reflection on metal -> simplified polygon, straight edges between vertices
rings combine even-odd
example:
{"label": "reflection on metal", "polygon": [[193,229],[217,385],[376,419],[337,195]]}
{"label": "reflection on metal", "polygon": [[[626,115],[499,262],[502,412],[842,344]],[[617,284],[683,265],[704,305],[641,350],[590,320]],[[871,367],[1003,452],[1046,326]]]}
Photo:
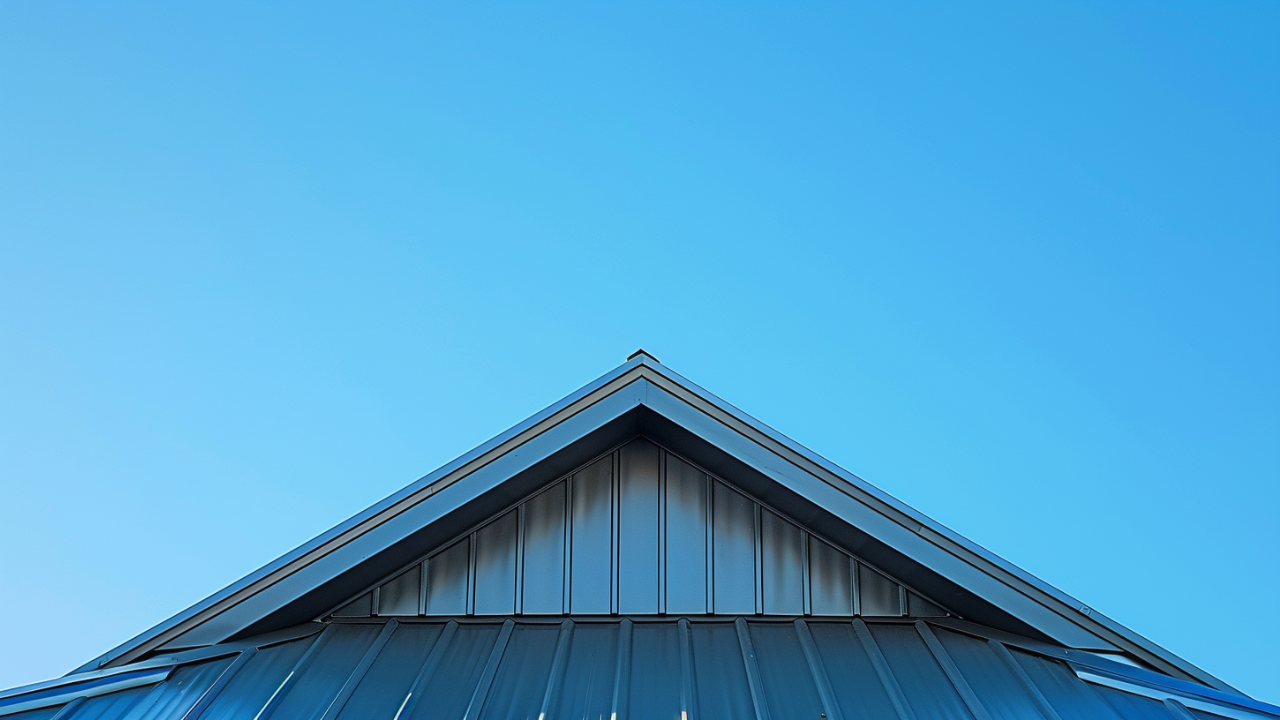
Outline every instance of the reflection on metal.
{"label": "reflection on metal", "polygon": [[640,437],[537,493],[330,613],[333,618],[439,616],[607,615],[713,615],[939,617],[949,612],[796,523],[646,439]]}
{"label": "reflection on metal", "polygon": [[1147,710],[1155,708],[1167,714],[1159,717],[1182,720],[1187,716],[1173,710],[1173,706],[1185,712],[1198,711],[1193,717],[1197,720],[1214,720],[1218,717],[1240,720],[1257,720],[1280,717],[1280,713],[1269,713],[1249,708],[1229,706],[1139,682],[1127,681],[1109,674],[1078,668],[1075,673],[1080,679],[1100,687],[1120,691],[1115,694],[1104,690],[1097,691],[1114,706],[1137,706]]}
{"label": "reflection on metal", "polygon": [[294,640],[255,650],[252,646],[216,661],[179,662],[167,681],[90,698],[68,699],[17,714],[0,711],[18,720],[206,720],[217,718],[382,718],[386,720],[425,720],[436,717],[562,720],[585,717],[624,720],[717,720],[721,718],[900,718],[1124,720],[1280,719],[1280,709],[1249,701],[1215,700],[1211,689],[1200,694],[1118,674],[1134,669],[1104,662],[1112,671],[1073,665],[1045,645],[1042,653],[942,626],[945,621],[730,618],[552,620],[508,618],[504,620],[415,620],[398,623],[372,619],[337,621],[321,636]]}
{"label": "reflection on metal", "polygon": [[165,680],[172,671],[172,667],[161,667],[118,673],[77,683],[36,690],[0,699],[0,715],[19,712],[24,710],[58,704],[77,697],[93,697],[136,687],[151,685]]}

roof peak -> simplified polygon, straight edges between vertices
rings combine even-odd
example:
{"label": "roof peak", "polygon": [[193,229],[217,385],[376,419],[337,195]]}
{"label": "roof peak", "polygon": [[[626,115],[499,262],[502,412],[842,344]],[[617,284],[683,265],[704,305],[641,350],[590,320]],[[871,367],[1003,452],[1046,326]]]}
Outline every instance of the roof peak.
{"label": "roof peak", "polygon": [[625,359],[627,363],[637,358],[645,359],[646,358],[656,363],[661,364],[661,361],[653,355],[642,348],[639,348]]}

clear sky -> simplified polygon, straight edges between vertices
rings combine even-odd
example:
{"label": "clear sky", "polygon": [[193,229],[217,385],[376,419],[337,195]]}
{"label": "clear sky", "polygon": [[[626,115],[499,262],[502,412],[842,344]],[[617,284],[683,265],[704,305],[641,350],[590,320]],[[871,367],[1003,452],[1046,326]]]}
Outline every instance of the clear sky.
{"label": "clear sky", "polygon": [[607,371],[641,345],[677,371],[952,528],[1260,699],[1280,703],[1280,625],[1272,617],[1280,586],[1280,2],[610,4],[308,4],[6,2],[0,5],[0,688],[59,675],[197,601]]}

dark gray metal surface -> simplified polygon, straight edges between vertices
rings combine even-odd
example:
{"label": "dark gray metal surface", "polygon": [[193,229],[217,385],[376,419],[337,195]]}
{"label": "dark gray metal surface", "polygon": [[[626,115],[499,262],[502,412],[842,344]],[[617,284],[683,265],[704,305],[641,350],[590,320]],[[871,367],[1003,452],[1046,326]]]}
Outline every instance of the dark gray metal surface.
{"label": "dark gray metal surface", "polygon": [[425,557],[423,575],[417,562],[332,612],[335,617],[400,617],[418,614],[417,596],[422,595],[422,615],[456,615],[620,614],[625,615],[704,614],[803,616],[944,616],[948,612],[794,522],[652,442],[640,437],[532,496]]}
{"label": "dark gray metal surface", "polygon": [[11,715],[16,720],[314,720],[425,720],[429,718],[676,720],[743,718],[858,720],[1024,720],[1211,720],[1215,718],[1278,718],[1280,710],[1255,703],[1250,707],[1169,688],[1158,699],[1085,681],[1071,664],[1057,657],[925,621],[719,618],[702,616],[694,619],[473,620],[337,621],[320,634],[259,648],[250,647],[224,658],[178,666],[165,682]]}

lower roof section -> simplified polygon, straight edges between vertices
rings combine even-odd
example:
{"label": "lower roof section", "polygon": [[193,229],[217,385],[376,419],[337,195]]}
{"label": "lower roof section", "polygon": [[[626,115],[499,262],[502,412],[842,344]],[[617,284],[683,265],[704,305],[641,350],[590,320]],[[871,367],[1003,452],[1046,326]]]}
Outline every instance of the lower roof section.
{"label": "lower roof section", "polygon": [[[100,671],[0,694],[0,715],[16,720],[406,720],[433,718],[628,719],[765,718],[1025,720],[1207,720],[1211,718],[1280,718],[1280,709],[1096,658],[952,620],[882,620],[622,618],[531,619],[465,618],[442,620],[331,622],[221,648],[209,648],[140,664],[170,669],[149,684],[113,690]],[[113,671],[116,675],[146,670],[138,666]]]}

